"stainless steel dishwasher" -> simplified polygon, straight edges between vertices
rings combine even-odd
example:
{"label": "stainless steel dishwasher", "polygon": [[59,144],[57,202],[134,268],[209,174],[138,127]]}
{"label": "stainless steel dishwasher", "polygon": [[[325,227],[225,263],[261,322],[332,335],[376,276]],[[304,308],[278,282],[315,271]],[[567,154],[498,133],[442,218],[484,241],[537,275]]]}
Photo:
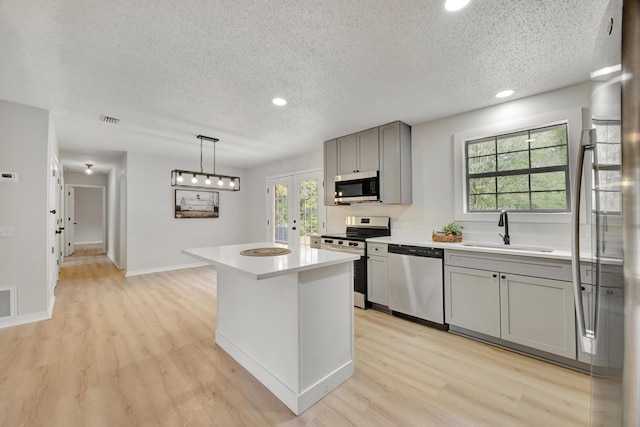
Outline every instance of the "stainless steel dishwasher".
{"label": "stainless steel dishwasher", "polygon": [[399,314],[426,321],[431,322],[437,326],[446,329],[444,321],[443,268],[444,249],[389,244],[388,249],[388,273],[389,307],[394,314]]}

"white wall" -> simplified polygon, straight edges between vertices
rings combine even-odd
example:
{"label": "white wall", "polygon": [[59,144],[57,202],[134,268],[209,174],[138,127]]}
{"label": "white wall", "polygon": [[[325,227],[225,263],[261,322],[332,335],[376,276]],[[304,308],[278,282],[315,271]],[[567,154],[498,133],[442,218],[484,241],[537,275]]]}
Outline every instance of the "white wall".
{"label": "white wall", "polygon": [[[589,106],[589,84],[585,83],[554,91],[412,126],[412,169],[413,203],[409,205],[356,204],[348,206],[327,206],[327,233],[344,231],[344,220],[347,215],[371,215],[390,216],[392,220],[392,234],[406,234],[430,238],[432,230],[438,230],[455,219],[454,207],[455,197],[454,178],[455,164],[453,144],[454,134],[498,123],[510,122],[525,117],[538,116],[554,111],[578,109]],[[256,203],[258,207],[252,211],[251,240],[263,240],[266,199],[264,193],[265,177],[317,167],[323,163],[322,142],[319,141],[317,150],[305,156],[288,159],[253,169],[247,173],[250,182],[252,203]],[[510,219],[510,232],[513,244],[541,244],[568,248],[570,233],[569,223],[550,223],[544,224],[519,222],[515,214]],[[465,228],[465,238],[478,240],[495,239],[499,243],[498,215],[492,222],[470,221],[460,222]],[[568,143],[575,148],[578,141],[574,138]],[[580,129],[569,129],[572,135]]]}
{"label": "white wall", "polygon": [[75,186],[74,203],[75,222],[76,222],[74,233],[75,244],[99,243],[103,243],[104,237],[104,215],[103,188],[95,187],[87,187]]}
{"label": "white wall", "polygon": [[197,264],[196,260],[180,253],[181,249],[215,245],[222,245],[247,242],[248,211],[254,206],[246,204],[247,196],[243,171],[226,168],[218,168],[221,174],[241,176],[241,188],[240,192],[220,191],[219,200],[220,205],[219,218],[209,219],[174,219],[174,189],[170,184],[170,174],[173,169],[193,170],[193,162],[128,152],[127,157],[127,196],[126,200],[127,216],[126,230],[127,252],[127,274],[131,275],[175,268],[186,267]]}
{"label": "white wall", "polygon": [[103,174],[95,173],[91,175],[88,175],[82,172],[77,172],[65,171],[64,174],[65,184],[93,185],[108,186],[108,174]]}
{"label": "white wall", "polygon": [[107,238],[106,245],[107,255],[116,266],[120,269],[126,269],[126,188],[127,184],[126,173],[126,153],[120,159],[114,168],[109,172],[107,180]]}
{"label": "white wall", "polygon": [[48,145],[49,115],[48,111],[0,100],[0,171],[16,172],[20,175],[18,183],[0,183],[0,224],[13,226],[14,238],[0,238],[0,286],[17,286],[17,315],[22,316],[47,314],[47,259],[50,253],[47,230],[48,216],[48,165],[49,149]]}

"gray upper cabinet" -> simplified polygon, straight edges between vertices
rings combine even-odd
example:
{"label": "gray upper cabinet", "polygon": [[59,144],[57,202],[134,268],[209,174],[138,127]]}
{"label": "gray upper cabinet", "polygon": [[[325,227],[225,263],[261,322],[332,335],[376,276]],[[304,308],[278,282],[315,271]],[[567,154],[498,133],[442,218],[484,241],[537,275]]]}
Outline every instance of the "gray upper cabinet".
{"label": "gray upper cabinet", "polygon": [[337,138],[324,142],[324,177],[325,199],[325,206],[335,205],[335,176],[339,174],[337,168],[338,162]]}
{"label": "gray upper cabinet", "polygon": [[338,155],[337,160],[337,175],[347,174],[356,172],[358,165],[358,158],[357,135],[354,133],[337,139],[337,151]]}
{"label": "gray upper cabinet", "polygon": [[396,121],[380,127],[380,173],[381,199],[383,203],[394,204],[412,204],[412,181],[411,158],[411,127],[403,122]]}
{"label": "gray upper cabinet", "polygon": [[338,175],[369,171],[377,171],[379,168],[379,142],[378,127],[338,138]]}
{"label": "gray upper cabinet", "polygon": [[358,166],[356,170],[358,172],[376,171],[379,170],[379,128],[376,127],[371,129],[357,133],[358,149]]}
{"label": "gray upper cabinet", "polygon": [[388,124],[330,140],[324,143],[325,181],[325,205],[335,205],[335,176],[360,172],[380,171],[380,202],[390,204],[412,204],[411,167],[411,127],[403,122],[397,121]]}

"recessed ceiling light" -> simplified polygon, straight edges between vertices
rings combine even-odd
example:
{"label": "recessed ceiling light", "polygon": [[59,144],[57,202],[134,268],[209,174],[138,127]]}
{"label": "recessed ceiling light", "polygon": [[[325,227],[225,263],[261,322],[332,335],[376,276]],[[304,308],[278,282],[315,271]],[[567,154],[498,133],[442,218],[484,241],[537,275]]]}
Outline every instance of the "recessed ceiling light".
{"label": "recessed ceiling light", "polygon": [[287,102],[285,99],[281,98],[275,98],[272,100],[273,104],[274,104],[278,106],[283,106],[287,104]]}
{"label": "recessed ceiling light", "polygon": [[495,96],[497,98],[503,98],[508,97],[514,94],[514,90],[508,89],[510,90],[505,90],[497,93]]}
{"label": "recessed ceiling light", "polygon": [[446,0],[445,5],[445,9],[449,11],[457,11],[467,6],[470,1],[471,0]]}

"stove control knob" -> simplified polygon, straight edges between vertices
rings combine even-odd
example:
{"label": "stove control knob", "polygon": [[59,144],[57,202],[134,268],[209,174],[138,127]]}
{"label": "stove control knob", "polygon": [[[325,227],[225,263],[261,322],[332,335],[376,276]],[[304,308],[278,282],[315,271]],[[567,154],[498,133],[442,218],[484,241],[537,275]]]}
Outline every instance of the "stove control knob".
{"label": "stove control knob", "polygon": [[342,245],[343,243],[343,241],[338,241],[338,244]]}
{"label": "stove control knob", "polygon": [[333,243],[333,240],[329,239],[327,239],[326,238],[325,243],[329,244]]}
{"label": "stove control knob", "polygon": [[358,243],[356,242],[351,242],[350,241],[349,246],[358,246]]}

